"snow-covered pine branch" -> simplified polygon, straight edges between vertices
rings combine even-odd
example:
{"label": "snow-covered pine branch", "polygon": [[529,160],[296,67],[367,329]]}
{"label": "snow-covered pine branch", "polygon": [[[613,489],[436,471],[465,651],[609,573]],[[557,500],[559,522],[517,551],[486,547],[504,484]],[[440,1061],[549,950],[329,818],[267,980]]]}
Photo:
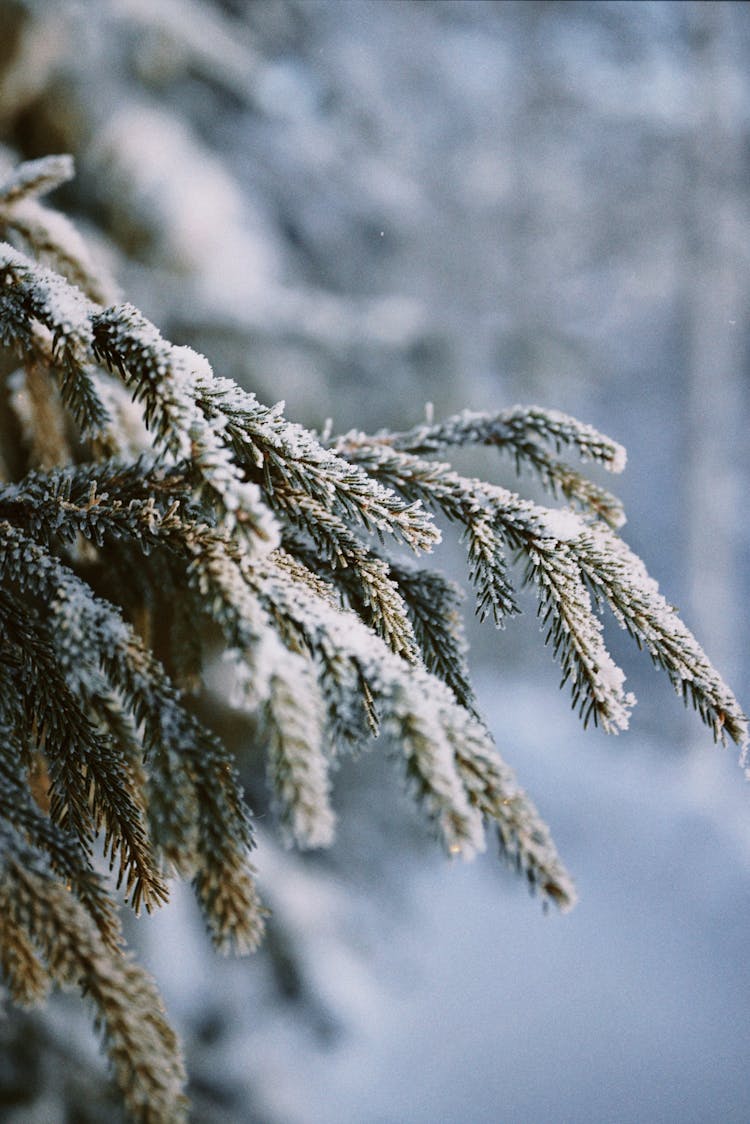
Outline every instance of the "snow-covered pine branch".
{"label": "snow-covered pine branch", "polygon": [[621,503],[617,498],[565,462],[551,455],[548,445],[559,453],[563,447],[576,451],[582,461],[598,464],[613,473],[623,472],[626,462],[626,450],[620,445],[591,427],[561,412],[537,407],[517,406],[497,413],[464,411],[437,423],[424,423],[402,433],[386,433],[375,436],[377,441],[402,452],[428,456],[448,448],[470,445],[492,446],[508,453],[513,458],[518,474],[525,468],[537,476],[548,491],[604,518],[615,529],[626,521]]}
{"label": "snow-covered pine branch", "polygon": [[187,1119],[187,1101],[183,1091],[186,1078],[179,1042],[167,1020],[157,991],[150,976],[123,951],[121,937],[115,949],[107,945],[92,924],[78,897],[47,869],[43,858],[26,846],[22,838],[4,827],[0,833],[0,964],[12,996],[26,1006],[42,998],[51,984],[66,988],[83,987],[103,1033],[114,1075],[130,1115],[138,1121],[157,1120],[179,1124]]}
{"label": "snow-covered pine branch", "polygon": [[[213,371],[204,356],[169,342],[133,305],[115,304],[74,229],[37,199],[73,172],[67,157],[23,164],[0,189],[0,336],[19,364],[7,379],[8,476],[0,486],[0,730],[0,966],[11,997],[26,1004],[42,999],[52,983],[77,984],[90,997],[105,1028],[116,1081],[134,1120],[165,1124],[184,1118],[183,1063],[152,983],[124,952],[115,910],[118,899],[151,910],[165,901],[171,876],[190,878],[216,947],[252,950],[262,938],[265,916],[249,859],[255,836],[232,753],[194,716],[189,693],[202,679],[205,640],[221,637],[234,682],[234,703],[253,716],[274,812],[286,844],[325,847],[336,830],[332,771],[340,754],[383,740],[448,853],[471,856],[485,847],[485,827],[496,830],[504,854],[546,901],[569,908],[576,894],[544,823],[492,743],[471,687],[457,586],[414,559],[440,543],[432,512],[445,514],[465,540],[479,616],[491,613],[497,626],[519,611],[509,561],[518,556],[537,595],[548,636],[582,714],[612,731],[625,728],[633,701],[604,644],[598,605],[605,602],[720,738],[746,745],[747,723],[735,699],[640,563],[614,533],[624,520],[617,500],[559,457],[564,450],[616,473],[625,466],[624,449],[589,427],[554,411],[522,407],[494,413],[468,413],[398,433],[348,434],[329,444]],[[462,476],[433,455],[466,444],[497,446],[579,510],[542,507],[496,485]],[[97,853],[116,868],[114,884],[94,870]]]}
{"label": "snow-covered pine branch", "polygon": [[[482,554],[473,549],[471,577],[478,593],[477,610],[481,616],[495,581],[495,562],[509,547],[524,563],[524,580],[538,589],[540,614],[563,670],[563,682],[572,679],[573,700],[586,724],[591,718],[610,733],[626,728],[634,697],[624,691],[624,673],[616,666],[603,643],[601,622],[592,603],[589,588],[610,607],[618,620],[669,674],[677,690],[692,702],[719,741],[727,735],[744,750],[748,740],[747,719],[736,700],[674,609],[667,605],[642,563],[594,510],[585,516],[570,509],[546,509],[498,486],[458,475],[448,464],[394,448],[390,440],[352,432],[336,440],[336,450],[409,498],[418,499],[465,526],[471,551],[477,524],[489,538]],[[462,441],[474,434],[481,443],[495,422],[489,417],[486,425],[457,426]],[[621,465],[623,460],[615,447],[610,459]],[[509,584],[504,573],[498,599]]]}

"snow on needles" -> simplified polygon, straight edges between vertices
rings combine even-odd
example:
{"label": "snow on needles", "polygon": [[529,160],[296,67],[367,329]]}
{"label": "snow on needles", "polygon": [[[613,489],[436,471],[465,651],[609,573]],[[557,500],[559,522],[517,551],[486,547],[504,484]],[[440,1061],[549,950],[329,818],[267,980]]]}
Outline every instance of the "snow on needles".
{"label": "snow on needles", "polygon": [[545,533],[559,542],[567,542],[577,538],[585,532],[587,526],[580,516],[570,509],[547,509],[538,517]]}

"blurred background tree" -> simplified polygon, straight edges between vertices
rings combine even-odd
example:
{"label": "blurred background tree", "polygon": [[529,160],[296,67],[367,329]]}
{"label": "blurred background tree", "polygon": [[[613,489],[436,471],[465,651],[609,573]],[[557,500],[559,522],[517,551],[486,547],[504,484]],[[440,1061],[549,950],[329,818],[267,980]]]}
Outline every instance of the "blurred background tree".
{"label": "blurred background tree", "polygon": [[[747,486],[748,206],[750,12],[745,4],[713,3],[234,0],[1,0],[0,13],[0,161],[71,151],[80,174],[58,199],[95,241],[127,295],[172,338],[206,352],[216,367],[311,426],[403,427],[420,419],[428,399],[442,413],[538,401],[588,420],[627,445],[631,461],[620,490],[631,519],[628,535],[742,699],[747,696],[747,525],[740,512]],[[483,1121],[658,1118],[746,1120],[750,1109],[741,1068],[706,1040],[747,1045],[743,942],[750,860],[743,793],[708,755],[686,757],[679,705],[630,655],[623,657],[641,702],[634,734],[614,748],[591,738],[583,748],[552,700],[556,674],[528,627],[473,637],[475,667],[486,682],[487,705],[522,753],[522,772],[581,881],[585,904],[563,930],[503,889],[496,915],[478,905],[498,875],[466,874],[441,912],[420,831],[374,758],[359,763],[356,784],[342,770],[337,798],[348,806],[333,855],[304,860],[268,848],[266,893],[278,921],[257,961],[210,968],[187,901],[142,934],[191,1045],[197,1119],[208,1121],[465,1120]],[[116,1119],[85,1082],[96,1052],[63,1006],[44,1020],[11,1017],[1,1027],[8,1044],[0,1082],[7,1120]],[[430,993],[452,1016],[444,1048],[432,1034],[410,1052],[393,1021],[429,1023]],[[559,733],[556,758],[523,716],[546,706]],[[447,951],[456,941],[485,966],[479,992]],[[407,830],[416,856],[404,867],[382,839]],[[208,701],[228,740],[242,741],[234,717]],[[494,929],[491,940],[455,921],[473,911]],[[457,993],[477,1004],[474,1031],[459,1015]],[[506,483],[500,466],[483,459],[480,470]],[[415,961],[431,985],[407,983]],[[501,931],[509,962],[491,959]],[[395,919],[413,899],[413,927]],[[387,929],[400,951],[391,965]],[[550,1031],[552,994],[560,1030]]]}

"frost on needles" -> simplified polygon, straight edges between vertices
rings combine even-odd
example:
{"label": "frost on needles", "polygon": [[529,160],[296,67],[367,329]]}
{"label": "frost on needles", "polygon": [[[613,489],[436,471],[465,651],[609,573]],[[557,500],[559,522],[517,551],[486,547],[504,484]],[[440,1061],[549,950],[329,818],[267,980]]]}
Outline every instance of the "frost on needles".
{"label": "frost on needles", "polygon": [[[68,156],[21,164],[0,196],[0,341],[16,367],[6,381],[0,492],[0,724],[0,965],[9,995],[22,1005],[38,1002],[52,985],[79,986],[93,1005],[127,1109],[135,1121],[176,1122],[187,1113],[179,1042],[165,1019],[154,984],[124,949],[116,903],[152,910],[166,902],[170,877],[190,878],[216,947],[247,951],[263,938],[264,913],[252,875],[253,824],[231,755],[188,706],[203,663],[203,622],[221,630],[240,705],[259,717],[272,802],[284,840],[300,847],[326,846],[335,832],[330,776],[339,756],[381,738],[448,853],[470,857],[484,848],[486,828],[494,829],[503,852],[545,900],[568,909],[576,894],[543,821],[499,754],[479,712],[468,675],[458,587],[419,560],[440,542],[433,513],[447,515],[465,544],[478,614],[500,624],[519,611],[508,559],[521,561],[522,581],[535,589],[546,636],[582,718],[615,733],[626,728],[634,700],[605,646],[599,610],[605,605],[694,707],[717,739],[747,747],[747,723],[733,695],[617,531],[625,519],[617,498],[589,480],[564,455],[620,472],[625,450],[594,429],[558,412],[531,407],[456,416],[399,433],[349,433],[325,442],[211,369],[205,357],[171,343],[131,304],[112,304],[112,283],[98,273],[73,227],[38,199],[73,174]],[[444,460],[453,446],[494,445],[535,476],[562,506],[543,507],[495,485],[460,475]]]}

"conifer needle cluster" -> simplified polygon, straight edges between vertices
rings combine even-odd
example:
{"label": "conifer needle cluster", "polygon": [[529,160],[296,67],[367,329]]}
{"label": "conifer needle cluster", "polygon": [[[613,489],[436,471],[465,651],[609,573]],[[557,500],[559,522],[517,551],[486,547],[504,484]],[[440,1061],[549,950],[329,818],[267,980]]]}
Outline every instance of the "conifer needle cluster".
{"label": "conifer needle cluster", "polygon": [[[465,544],[478,614],[500,625],[519,610],[509,561],[520,561],[523,581],[535,589],[546,635],[582,718],[613,732],[626,728],[634,700],[604,643],[599,610],[606,605],[721,741],[748,742],[745,716],[700,647],[617,533],[624,519],[618,501],[561,457],[563,453],[618,473],[625,465],[624,449],[588,426],[555,411],[518,407],[498,413],[468,413],[399,433],[350,433],[325,441],[211,369],[204,356],[172,344],[132,305],[118,304],[73,227],[38,199],[73,174],[68,156],[22,164],[0,189],[0,336],[6,360],[0,502],[0,968],[12,1000],[35,1004],[54,984],[79,987],[93,1004],[125,1103],[134,1120],[171,1124],[185,1115],[183,1062],[153,983],[124,948],[116,903],[150,911],[166,902],[170,877],[190,879],[217,948],[250,951],[261,941],[265,915],[252,878],[253,825],[230,753],[192,711],[189,699],[204,666],[204,625],[220,630],[240,703],[261,720],[271,799],[285,840],[300,847],[325,847],[335,833],[330,775],[340,755],[382,737],[449,854],[472,855],[484,848],[486,827],[496,831],[503,851],[545,900],[568,909],[576,894],[541,818],[498,753],[479,712],[468,675],[458,587],[415,560],[438,545],[435,512],[454,522]],[[496,446],[566,506],[543,507],[495,485],[459,475],[443,458],[453,446]]]}

